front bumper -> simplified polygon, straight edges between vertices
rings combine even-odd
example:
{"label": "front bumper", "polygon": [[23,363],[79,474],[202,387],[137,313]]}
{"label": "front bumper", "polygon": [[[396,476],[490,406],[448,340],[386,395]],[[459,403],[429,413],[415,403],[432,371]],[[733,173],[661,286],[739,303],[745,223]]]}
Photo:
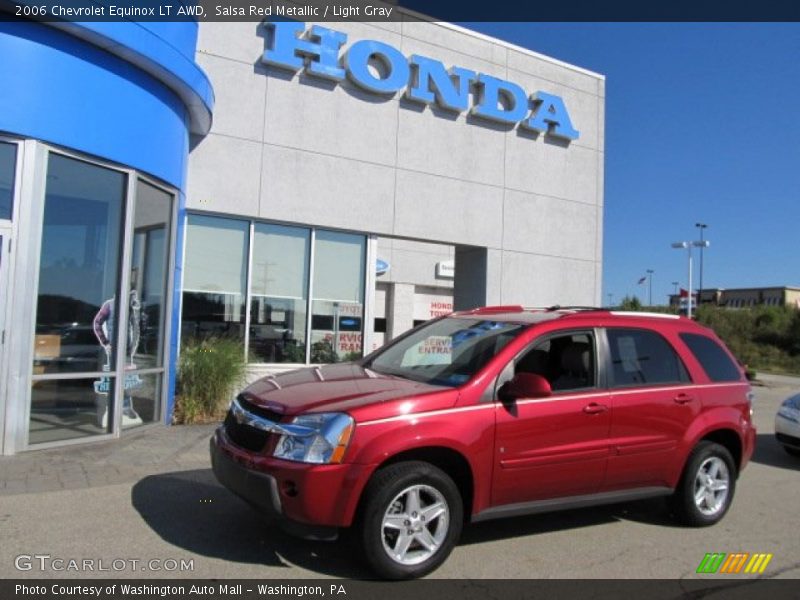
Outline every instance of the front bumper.
{"label": "front bumper", "polygon": [[268,517],[280,517],[283,513],[277,481],[273,476],[252,470],[235,461],[232,456],[222,451],[212,438],[210,442],[210,452],[213,472],[220,483],[260,511]]}
{"label": "front bumper", "polygon": [[210,442],[210,451],[213,470],[220,483],[268,517],[280,519],[290,532],[306,537],[327,537],[338,528],[351,526],[360,495],[372,471],[371,466],[354,464],[314,465],[283,460],[245,450],[232,442],[221,426],[215,433]]}
{"label": "front bumper", "polygon": [[800,450],[800,422],[794,420],[778,413],[775,420],[775,430],[776,438],[781,444],[793,447]]}

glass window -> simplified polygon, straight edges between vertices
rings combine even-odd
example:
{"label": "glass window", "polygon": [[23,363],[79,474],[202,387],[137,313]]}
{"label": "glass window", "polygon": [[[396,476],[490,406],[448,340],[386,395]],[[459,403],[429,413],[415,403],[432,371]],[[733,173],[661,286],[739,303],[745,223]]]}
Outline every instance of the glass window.
{"label": "glass window", "polygon": [[159,373],[140,374],[136,372],[126,373],[125,379],[121,426],[126,429],[147,423],[159,421],[161,417],[161,388],[163,376]]}
{"label": "glass window", "polygon": [[109,407],[113,407],[114,376],[105,376],[98,379],[51,379],[32,382],[29,433],[29,445],[66,440],[103,434],[113,431],[113,420],[110,416]]}
{"label": "glass window", "polygon": [[0,142],[0,219],[6,219],[10,220],[12,215],[13,197],[15,175],[16,159],[16,146],[8,143]]}
{"label": "glass window", "polygon": [[464,384],[476,374],[501,350],[523,330],[523,325],[488,320],[451,317],[432,322],[395,342],[389,344],[386,349],[368,363],[366,367],[377,372],[431,384],[454,387]]}
{"label": "glass window", "polygon": [[129,369],[143,369],[163,366],[164,334],[167,292],[166,287],[169,256],[169,238],[171,227],[172,195],[141,180],[138,182],[134,215],[134,234],[129,299],[128,347],[127,364]]}
{"label": "glass window", "polygon": [[94,372],[108,369],[113,362],[113,332],[118,280],[126,179],[123,173],[51,153],[48,167],[39,275],[34,366],[34,374],[74,372]]}
{"label": "glass window", "polygon": [[33,373],[34,377],[30,429],[30,443],[110,432],[107,416],[112,391],[111,376],[104,376],[88,382],[82,379],[57,382],[36,381],[36,375],[112,371],[115,363],[115,314],[119,314],[116,293],[119,283],[119,269],[127,176],[119,172],[56,154],[51,154],[48,163],[37,300]]}
{"label": "glass window", "polygon": [[256,223],[254,231],[251,284],[250,328],[248,361],[253,362],[280,363],[305,363],[306,343],[310,229]]}
{"label": "glass window", "polygon": [[128,319],[126,325],[126,352],[124,388],[122,407],[122,427],[127,428],[159,420],[161,404],[160,388],[161,374],[140,375],[137,370],[153,368],[163,368],[164,340],[169,254],[169,239],[171,227],[172,195],[140,179],[137,184],[133,223],[133,245],[128,298]]}
{"label": "glass window", "polygon": [[196,215],[190,215],[188,219],[183,289],[182,335],[188,337],[224,336],[244,341],[246,271],[248,250],[249,222],[224,218]]}
{"label": "glass window", "polygon": [[681,338],[701,365],[710,379],[715,382],[738,381],[742,379],[742,374],[740,369],[729,356],[727,352],[713,339],[700,334],[680,333]]}
{"label": "glass window", "polygon": [[317,231],[315,236],[311,336],[311,363],[330,363],[357,359],[362,356],[362,341],[364,302],[366,236],[327,231]]}
{"label": "glass window", "polygon": [[593,336],[588,333],[570,333],[562,335],[557,335],[538,342],[515,362],[514,373],[525,372],[537,374],[547,379],[554,391],[570,391],[596,387],[596,363]]}
{"label": "glass window", "polygon": [[670,344],[658,334],[650,331],[633,329],[608,329],[607,333],[612,364],[611,375],[611,385],[615,387],[651,385],[689,382],[688,374],[681,360]]}

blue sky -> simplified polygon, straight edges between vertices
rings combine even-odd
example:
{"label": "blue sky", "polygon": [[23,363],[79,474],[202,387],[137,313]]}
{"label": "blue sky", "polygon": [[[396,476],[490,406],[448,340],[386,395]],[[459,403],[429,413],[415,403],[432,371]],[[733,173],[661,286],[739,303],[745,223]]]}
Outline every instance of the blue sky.
{"label": "blue sky", "polygon": [[[800,34],[800,24],[542,23],[469,23],[465,26],[606,75],[606,135],[603,303],[611,292],[615,303],[628,293],[647,302],[647,287],[636,282],[653,268],[653,304],[664,304],[676,281],[686,288],[686,251],[671,249],[672,241],[698,239],[697,221],[709,224],[704,235],[712,244],[704,253],[704,287],[800,286]],[[695,288],[698,264],[695,259]]]}

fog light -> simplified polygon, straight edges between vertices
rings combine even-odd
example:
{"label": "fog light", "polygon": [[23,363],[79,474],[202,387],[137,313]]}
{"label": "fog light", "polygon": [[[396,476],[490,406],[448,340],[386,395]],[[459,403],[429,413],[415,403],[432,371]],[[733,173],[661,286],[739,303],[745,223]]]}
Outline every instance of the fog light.
{"label": "fog light", "polygon": [[294,481],[286,481],[282,482],[281,486],[283,494],[289,497],[296,497],[298,493],[297,487]]}

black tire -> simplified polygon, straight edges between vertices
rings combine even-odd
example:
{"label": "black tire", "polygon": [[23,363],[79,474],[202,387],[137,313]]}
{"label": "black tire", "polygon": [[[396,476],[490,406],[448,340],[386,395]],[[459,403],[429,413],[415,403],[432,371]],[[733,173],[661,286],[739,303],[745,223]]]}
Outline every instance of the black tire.
{"label": "black tire", "polygon": [[[446,560],[459,538],[463,523],[463,503],[458,488],[450,477],[437,467],[422,461],[408,461],[387,466],[376,473],[366,487],[353,535],[368,566],[379,576],[386,579],[408,579],[420,577],[434,570]],[[421,510],[405,514],[406,509],[414,508],[412,498],[416,494]],[[406,560],[399,559],[390,553],[396,549]],[[446,506],[446,512],[433,516],[440,506]],[[435,542],[432,550],[424,546],[422,542]],[[384,527],[384,517],[394,525]],[[408,539],[406,551],[400,550]],[[395,523],[401,526],[395,534]],[[426,518],[425,507],[430,517]]]}
{"label": "black tire", "polygon": [[[678,487],[672,497],[671,507],[679,521],[686,525],[696,527],[710,526],[718,522],[723,518],[730,506],[735,492],[737,469],[730,452],[723,446],[710,441],[701,441],[693,450],[688,459]],[[717,482],[716,487],[726,478],[727,489],[725,494],[721,490],[711,491],[707,485],[712,479]],[[703,490],[707,492],[700,501],[695,500]],[[716,476],[712,473],[715,466],[718,470]]]}
{"label": "black tire", "polygon": [[784,445],[784,450],[790,455],[796,457],[800,457],[800,449],[790,446]]}

